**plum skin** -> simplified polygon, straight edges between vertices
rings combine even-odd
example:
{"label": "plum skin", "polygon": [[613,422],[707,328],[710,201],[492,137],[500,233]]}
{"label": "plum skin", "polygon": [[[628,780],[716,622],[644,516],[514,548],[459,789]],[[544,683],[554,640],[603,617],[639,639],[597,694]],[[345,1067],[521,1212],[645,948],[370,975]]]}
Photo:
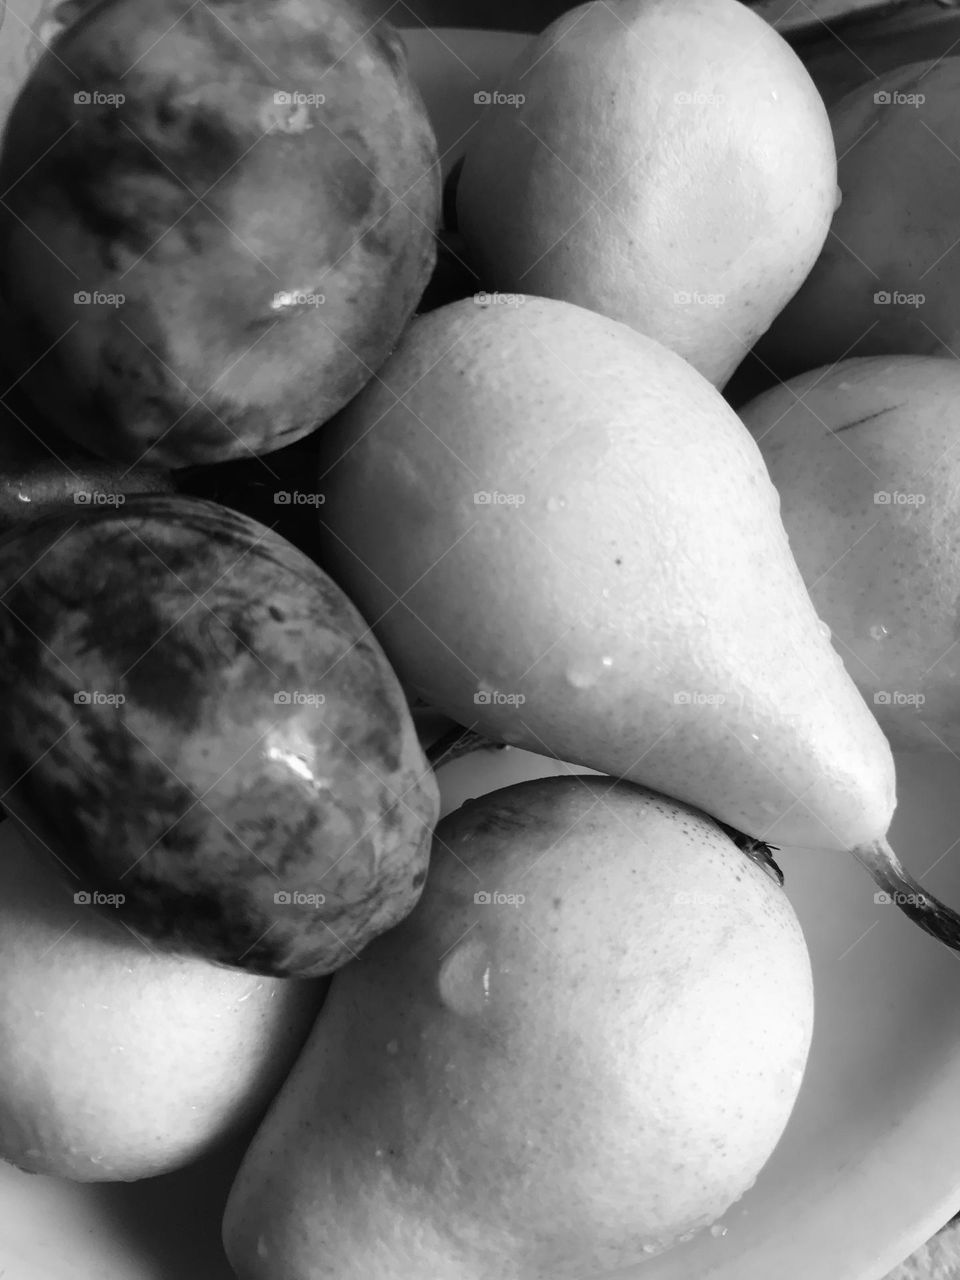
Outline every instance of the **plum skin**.
{"label": "plum skin", "polygon": [[356,609],[321,570],[279,536],[239,513],[188,496],[133,497],[123,508],[46,516],[0,541],[0,687],[8,715],[0,743],[0,776],[6,810],[34,843],[51,851],[64,869],[64,890],[123,895],[123,903],[102,908],[110,918],[159,946],[270,976],[314,977],[335,970],[412,909],[422,892],[439,798],[398,681]]}
{"label": "plum skin", "polygon": [[[16,317],[26,386],[58,428],[101,456],[173,468],[246,456],[290,444],[324,422],[353,396],[386,358],[414,310],[433,270],[441,193],[436,141],[418,92],[409,79],[402,42],[386,22],[371,24],[350,0],[274,0],[267,21],[253,0],[104,0],[81,12],[34,67],[10,113],[0,158],[0,290]],[[274,98],[296,93],[322,102],[278,104]],[[75,102],[78,86],[108,101]],[[77,305],[80,294],[123,302]]]}

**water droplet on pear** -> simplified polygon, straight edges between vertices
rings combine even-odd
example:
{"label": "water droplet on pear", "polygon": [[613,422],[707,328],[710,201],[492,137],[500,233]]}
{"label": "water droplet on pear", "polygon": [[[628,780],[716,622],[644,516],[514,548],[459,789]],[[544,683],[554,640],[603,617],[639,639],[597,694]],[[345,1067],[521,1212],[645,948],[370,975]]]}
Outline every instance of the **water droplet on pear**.
{"label": "water droplet on pear", "polygon": [[453,1013],[466,1017],[474,1017],[483,1013],[490,1000],[492,964],[488,949],[482,938],[472,933],[454,947],[442,960],[438,976],[438,993],[443,1004]]}

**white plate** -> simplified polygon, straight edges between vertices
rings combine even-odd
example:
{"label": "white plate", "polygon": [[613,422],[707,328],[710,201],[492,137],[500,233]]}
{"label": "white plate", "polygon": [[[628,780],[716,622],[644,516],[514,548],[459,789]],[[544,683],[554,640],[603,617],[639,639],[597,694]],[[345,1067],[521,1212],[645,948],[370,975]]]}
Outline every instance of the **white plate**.
{"label": "white plate", "polygon": [[[619,1276],[645,1280],[878,1280],[960,1208],[960,968],[958,957],[922,934],[892,907],[874,905],[871,882],[849,857],[785,850],[779,858],[787,876],[787,891],[802,921],[813,962],[818,1010],[811,1059],[794,1116],[777,1151],[754,1188],[726,1218],[727,1235],[702,1238]],[[26,1175],[0,1166],[0,1275],[9,1280],[231,1280],[219,1243],[220,1216],[240,1147],[182,1173],[133,1185],[78,1186]],[[520,38],[485,32],[407,32],[414,68],[436,120],[448,169],[480,110],[472,94],[493,87],[499,68],[516,52]],[[960,833],[960,764],[951,758],[900,758],[901,804],[893,836],[906,861],[941,895],[960,904],[960,864],[954,847]],[[442,771],[445,807],[521,778],[563,771],[564,766],[519,751],[457,761]],[[0,827],[0,857],[10,832]]]}

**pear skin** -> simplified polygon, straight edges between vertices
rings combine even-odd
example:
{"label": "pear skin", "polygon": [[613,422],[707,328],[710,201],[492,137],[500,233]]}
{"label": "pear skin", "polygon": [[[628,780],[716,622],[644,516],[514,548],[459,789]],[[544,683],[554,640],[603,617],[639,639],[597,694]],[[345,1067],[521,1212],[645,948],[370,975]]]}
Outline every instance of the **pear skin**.
{"label": "pear skin", "polygon": [[849,848],[887,829],[895,798],[889,748],[823,631],[792,558],[778,512],[779,499],[751,436],[713,387],[681,358],[624,325],[566,303],[529,297],[516,307],[457,303],[416,320],[380,376],[318,439],[325,562],[368,618],[405,683],[446,714],[495,738],[631,779],[689,802],[760,839],[778,819],[780,842]]}
{"label": "pear skin", "polygon": [[836,157],[826,109],[803,64],[778,31],[738,0],[598,0],[570,10],[528,42],[469,134],[457,196],[459,230],[486,289],[562,298],[628,323],[684,356],[716,385],[722,385],[800,285],[816,260],[831,223],[836,182]]}
{"label": "pear skin", "polygon": [[0,1039],[0,1157],[27,1171],[79,1181],[128,1181],[165,1174],[196,1159],[245,1126],[256,1123],[299,1051],[322,1000],[325,984],[260,978],[192,959],[160,954],[92,903],[65,897],[51,861],[37,858],[6,822],[0,832]]}
{"label": "pear skin", "polygon": [[960,347],[960,259],[956,252],[956,208],[960,199],[960,172],[955,157],[960,148],[957,102],[960,94],[960,56],[911,63],[873,76],[833,105],[830,114],[839,161],[838,181],[843,196],[821,255],[799,291],[778,316],[756,348],[761,359],[782,379],[843,359],[884,354],[924,354],[955,360]]}
{"label": "pear skin", "polygon": [[[794,562],[779,514],[779,499],[755,442],[713,386],[680,357],[626,326],[565,302],[521,297],[511,305],[456,303],[415,320],[379,376],[318,438],[323,562],[365,614],[404,683],[431,705],[486,736],[632,780],[690,803],[750,836],[788,844],[856,850],[885,889],[905,890],[906,874],[883,843],[896,799],[890,747],[830,642]],[[921,898],[915,915],[939,934],[960,942],[955,920],[932,899]]]}
{"label": "pear skin", "polygon": [[577,1280],[641,1260],[714,1221],[753,1184],[783,1131],[798,1093],[810,1041],[814,1005],[809,960],[798,922],[784,892],[703,815],[645,790],[604,778],[564,777],[517,784],[469,803],[439,824],[425,896],[410,917],[337,975],[317,1027],[246,1155],[228,1202],[223,1235],[238,1280]]}
{"label": "pear skin", "polygon": [[759,445],[781,498],[781,512],[791,547],[819,615],[832,628],[833,642],[895,749],[945,749],[960,755],[960,510],[956,410],[960,394],[960,373],[953,362],[920,356],[859,358],[799,376],[744,406],[740,415]]}

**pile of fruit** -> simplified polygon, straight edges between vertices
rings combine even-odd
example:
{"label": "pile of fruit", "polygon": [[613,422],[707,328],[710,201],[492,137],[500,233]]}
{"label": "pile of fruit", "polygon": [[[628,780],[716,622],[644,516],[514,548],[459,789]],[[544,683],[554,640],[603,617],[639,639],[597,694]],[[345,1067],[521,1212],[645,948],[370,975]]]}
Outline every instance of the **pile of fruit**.
{"label": "pile of fruit", "polygon": [[[934,58],[863,78],[830,106],[785,38],[738,0],[597,0],[574,9],[531,40],[484,107],[444,192],[436,140],[395,31],[349,0],[68,0],[37,20],[40,47],[7,99],[0,167],[0,691],[0,798],[8,819],[0,879],[0,1156],[27,1171],[83,1180],[136,1180],[183,1166],[232,1133],[254,1133],[226,1209],[224,1243],[239,1280],[560,1280],[639,1262],[711,1227],[754,1182],[783,1133],[802,1081],[814,1020],[809,958],[772,852],[783,843],[853,853],[894,903],[937,939],[960,949],[960,918],[907,874],[886,838],[895,804],[894,747],[960,752],[960,491],[953,395],[960,397],[960,257],[951,216],[960,196],[960,58]],[[439,819],[438,769],[455,754],[507,745],[587,769],[506,787]],[[418,727],[440,716],[453,728],[432,743]]]}

